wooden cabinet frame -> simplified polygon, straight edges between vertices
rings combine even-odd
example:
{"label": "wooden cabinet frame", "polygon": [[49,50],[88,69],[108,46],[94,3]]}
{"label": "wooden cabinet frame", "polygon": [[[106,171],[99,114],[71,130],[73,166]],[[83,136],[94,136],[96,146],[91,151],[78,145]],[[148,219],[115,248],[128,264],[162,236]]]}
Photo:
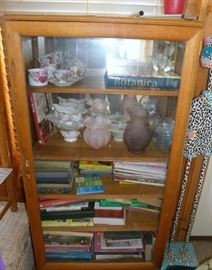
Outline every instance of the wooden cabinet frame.
{"label": "wooden cabinet frame", "polygon": [[[35,173],[33,166],[33,159],[34,151],[32,147],[28,102],[27,97],[24,63],[22,51],[22,36],[76,37],[106,37],[146,39],[180,41],[185,41],[186,46],[183,63],[181,81],[178,98],[178,103],[176,115],[176,126],[169,161],[169,165],[162,210],[161,212],[154,252],[153,262],[147,263],[86,263],[86,269],[97,269],[100,267],[103,269],[124,269],[154,269],[159,268],[163,257],[165,244],[168,238],[170,227],[172,223],[180,186],[183,166],[183,149],[190,106],[193,97],[202,38],[202,23],[197,21],[177,20],[170,20],[131,18],[98,17],[94,16],[10,16],[4,16],[4,27],[9,70],[9,77],[11,88],[11,95],[14,105],[14,114],[22,159],[22,163],[24,175],[24,186],[35,257],[38,269],[82,269],[82,263],[46,263],[44,256],[44,248],[42,238],[42,232],[39,215],[38,199],[36,191]],[[121,93],[121,90],[116,90],[115,93]],[[105,89],[102,93],[107,92]]]}

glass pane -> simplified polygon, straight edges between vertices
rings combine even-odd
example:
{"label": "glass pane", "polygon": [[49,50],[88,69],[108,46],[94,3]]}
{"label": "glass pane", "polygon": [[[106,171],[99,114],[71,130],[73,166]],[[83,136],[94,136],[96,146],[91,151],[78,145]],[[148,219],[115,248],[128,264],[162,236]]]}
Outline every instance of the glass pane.
{"label": "glass pane", "polygon": [[[119,88],[130,89],[149,89],[178,90],[180,85],[180,81],[182,61],[184,50],[184,43],[169,41],[138,40],[134,39],[92,38],[48,38],[40,37],[31,40],[27,39],[23,42],[24,48],[28,48],[24,51],[25,61],[32,57],[32,68],[44,68],[48,70],[48,81],[49,85],[64,86],[69,86],[74,85],[79,87],[115,89]],[[36,82],[29,82],[32,86],[36,86]],[[32,51],[27,47],[31,45]]]}
{"label": "glass pane", "polygon": [[[175,118],[185,45],[183,42],[109,38],[66,38],[44,37],[24,37],[22,42],[26,79],[26,88],[29,99],[28,105],[30,114],[36,185],[38,193],[46,256],[47,260],[99,260],[103,259],[94,248],[102,238],[105,245],[116,247],[117,240],[107,242],[107,232],[113,232],[113,236],[119,231],[129,233],[136,237],[142,232],[143,239],[146,232],[151,232],[150,237],[153,243],[158,226],[164,189],[167,179],[167,171],[170,149],[172,145],[175,125]],[[103,211],[105,207],[117,207],[120,215],[120,220],[109,220],[95,219],[96,209]],[[132,257],[133,248],[129,252],[127,260],[143,261],[147,257],[151,260],[151,254],[141,252],[140,240],[124,243],[128,245],[135,244],[139,257]],[[90,213],[86,216],[70,213],[73,209],[80,211],[81,207]],[[72,240],[78,245],[78,254],[73,254]],[[52,209],[48,203],[54,204]]]}

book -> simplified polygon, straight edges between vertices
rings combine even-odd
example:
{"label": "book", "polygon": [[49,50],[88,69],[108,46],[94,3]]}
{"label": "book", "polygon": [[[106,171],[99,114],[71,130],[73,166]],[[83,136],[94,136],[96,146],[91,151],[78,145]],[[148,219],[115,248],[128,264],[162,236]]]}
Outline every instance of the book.
{"label": "book", "polygon": [[89,170],[106,171],[112,171],[112,164],[111,162],[107,162],[101,161],[103,162],[97,161],[80,161],[79,164],[79,169],[84,170]]}
{"label": "book", "polygon": [[48,231],[44,231],[43,236],[45,244],[47,243],[51,243],[64,244],[71,246],[86,246],[91,245],[91,242],[93,237],[93,233],[81,232],[54,231],[50,231],[46,230]]}
{"label": "book", "polygon": [[94,237],[94,245],[93,249],[95,253],[102,253],[106,254],[107,253],[111,254],[111,253],[115,254],[120,253],[125,253],[144,252],[144,248],[133,248],[135,247],[122,248],[118,247],[114,248],[113,247],[109,248],[105,248],[103,247],[104,239],[104,233],[102,232],[95,232]]}
{"label": "book", "polygon": [[57,261],[62,260],[60,261],[78,260],[76,261],[85,260],[91,260],[93,255],[91,254],[93,253],[80,252],[76,253],[78,252],[72,253],[74,252],[55,253],[52,253],[46,253],[46,259],[52,261],[50,260],[55,261],[55,260]]}
{"label": "book", "polygon": [[39,204],[40,208],[45,208],[52,207],[63,206],[76,204],[84,202],[88,202],[87,198],[86,200],[74,199],[64,199],[66,200],[60,199],[39,199]]}
{"label": "book", "polygon": [[115,232],[111,231],[107,231],[109,232],[104,232],[104,238],[107,239],[113,240],[128,239],[141,239],[143,237],[143,233],[139,231],[119,231]]}
{"label": "book", "polygon": [[79,210],[73,210],[51,211],[41,210],[40,212],[41,220],[56,220],[63,219],[61,220],[76,218],[92,218],[94,215],[94,202],[89,202],[89,206],[87,207],[81,207],[81,209]]}
{"label": "book", "polygon": [[139,201],[136,199],[131,199],[131,200],[127,202],[115,201],[110,201],[105,199],[101,199],[99,202],[100,206],[109,207],[124,207],[127,209],[138,209],[151,212],[159,213],[161,209],[160,205],[157,205],[141,201]]}
{"label": "book", "polygon": [[113,171],[118,171],[122,172],[125,171],[133,173],[133,172],[138,173],[147,173],[151,174],[166,176],[167,168],[167,163],[165,162],[154,162],[156,163],[150,162],[114,162],[113,165]]}
{"label": "book", "polygon": [[62,179],[66,178],[69,183],[69,179],[71,176],[71,170],[61,171],[53,171],[47,170],[49,171],[44,171],[36,170],[36,178],[39,179],[48,179],[52,178],[54,181],[54,178],[56,182],[57,179],[64,178]]}
{"label": "book", "polygon": [[104,192],[104,188],[103,183],[99,176],[86,176],[84,177],[75,177],[76,187],[76,191],[77,195],[88,194],[102,193]]}
{"label": "book", "polygon": [[52,95],[49,93],[37,93],[29,92],[29,101],[32,113],[35,129],[37,135],[38,143],[39,143],[43,145],[46,141],[50,135],[53,130],[53,126],[52,124],[46,117],[50,110],[52,103],[53,105]]}
{"label": "book", "polygon": [[71,219],[67,219],[61,220],[63,219],[57,220],[45,220],[41,221],[42,226],[43,228],[48,227],[70,227],[81,226],[83,227],[92,226],[94,225],[93,220],[93,218],[73,218]]}
{"label": "book", "polygon": [[80,173],[80,175],[100,175],[98,176],[106,175],[110,175],[112,174],[112,170],[82,170],[81,168]]}
{"label": "book", "polygon": [[71,184],[57,183],[38,183],[37,185],[37,189],[38,193],[45,194],[67,194],[71,193]]}
{"label": "book", "polygon": [[99,201],[96,201],[94,207],[95,211],[96,209],[105,210],[117,210],[121,211],[123,207],[119,205],[120,206],[110,205],[111,206],[107,205],[107,206],[100,205]]}
{"label": "book", "polygon": [[108,210],[104,209],[104,210],[99,209],[95,209],[94,211],[94,215],[93,220],[94,224],[99,224],[116,225],[125,225],[125,210],[123,207],[122,210]]}
{"label": "book", "polygon": [[106,239],[103,237],[102,247],[106,249],[111,248],[130,248],[128,247],[135,248],[143,248],[143,243],[142,238],[138,239],[139,238],[133,239],[124,239],[112,240]]}
{"label": "book", "polygon": [[153,244],[153,233],[150,231],[144,231],[143,234],[143,240],[145,253],[143,254],[145,254],[144,259],[145,257],[145,261],[150,261],[152,260]]}
{"label": "book", "polygon": [[145,66],[141,63],[135,62],[137,63],[131,63],[127,62],[120,65],[109,66],[106,71],[104,76],[105,82],[105,86],[108,88],[132,88],[165,89],[169,90],[172,89],[178,89],[180,84],[180,76],[176,73],[172,71],[168,72],[161,71],[156,72],[152,67]]}
{"label": "book", "polygon": [[59,171],[70,170],[72,167],[72,162],[68,161],[50,160],[35,160],[34,163],[34,165],[37,171]]}
{"label": "book", "polygon": [[131,260],[135,261],[135,259],[143,260],[144,256],[142,252],[137,252],[133,253],[128,253],[130,254],[125,253],[113,254],[114,253],[107,254],[109,253],[103,254],[95,254],[95,259],[97,260],[116,261],[125,261],[129,262],[129,260]]}

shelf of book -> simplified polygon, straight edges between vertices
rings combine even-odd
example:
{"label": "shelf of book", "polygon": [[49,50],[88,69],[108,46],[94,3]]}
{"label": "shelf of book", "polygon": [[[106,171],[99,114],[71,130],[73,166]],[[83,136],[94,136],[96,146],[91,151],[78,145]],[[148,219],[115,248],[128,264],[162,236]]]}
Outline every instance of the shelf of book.
{"label": "shelf of book", "polygon": [[126,209],[126,221],[125,225],[96,225],[96,224],[92,226],[54,226],[48,227],[50,226],[43,227],[43,230],[61,231],[89,231],[93,232],[98,231],[151,231],[157,231],[159,222],[159,213],[148,212],[144,210],[140,209],[136,209],[132,210]]}
{"label": "shelf of book", "polygon": [[112,199],[112,198],[116,200],[121,196],[123,201],[126,201],[130,199],[135,198],[146,201],[150,201],[153,199],[161,199],[163,195],[164,189],[164,187],[155,185],[148,184],[124,183],[120,183],[112,180],[112,176],[111,175],[109,176],[101,176],[101,180],[103,181],[104,191],[103,193],[98,194],[76,195],[76,188],[75,183],[73,183],[72,190],[73,191],[69,194],[39,194],[39,197],[42,198],[50,197],[51,198],[66,198],[71,196],[72,199],[78,201],[76,200],[91,199],[98,199],[96,200],[103,198],[108,199]]}
{"label": "shelf of book", "polygon": [[45,145],[35,144],[33,149],[34,153],[34,159],[37,160],[88,160],[93,161],[97,160],[102,161],[142,161],[163,162],[168,160],[168,151],[162,151],[157,148],[152,144],[150,144],[143,154],[134,154],[128,151],[126,144],[118,142],[112,140],[106,145],[100,149],[94,149],[90,147],[80,138],[75,142],[71,143],[64,141],[61,135],[57,133],[53,135],[46,141]]}

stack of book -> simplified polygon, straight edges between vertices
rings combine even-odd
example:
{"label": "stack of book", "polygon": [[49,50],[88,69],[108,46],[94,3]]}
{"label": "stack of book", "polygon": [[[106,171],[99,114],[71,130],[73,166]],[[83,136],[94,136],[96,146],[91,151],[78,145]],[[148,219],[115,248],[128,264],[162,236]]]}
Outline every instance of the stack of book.
{"label": "stack of book", "polygon": [[74,260],[91,260],[93,256],[92,247],[92,245],[93,233],[77,232],[72,232],[50,231],[44,231],[43,238],[44,236],[44,242],[46,258],[48,260],[54,261],[54,260],[58,261],[59,260],[65,261]]}
{"label": "stack of book", "polygon": [[114,162],[113,165],[113,175],[114,181],[117,181],[121,183],[131,182],[150,185],[164,186],[165,184],[166,175],[167,171],[167,163],[165,162]]}
{"label": "stack of book", "polygon": [[124,207],[120,206],[102,206],[98,203],[100,202],[95,202],[94,211],[94,216],[93,220],[94,224],[98,224],[117,225],[125,225],[125,211]]}
{"label": "stack of book", "polygon": [[40,199],[40,213],[42,226],[43,228],[48,227],[59,227],[80,226],[93,226],[94,208],[94,201],[78,201],[70,200],[50,199]]}
{"label": "stack of book", "polygon": [[144,251],[145,253],[143,242],[143,236],[142,232],[131,231],[129,232],[119,231],[121,232],[96,232],[94,238],[94,249],[95,259],[98,260],[131,260],[129,259],[136,260],[134,259],[144,260]]}
{"label": "stack of book", "polygon": [[36,160],[35,163],[36,176],[37,188],[38,192],[43,194],[52,193],[56,194],[59,193],[71,193],[72,187],[73,173],[72,166],[71,162],[67,161],[52,161],[40,160]]}
{"label": "stack of book", "polygon": [[79,165],[80,174],[85,175],[111,175],[112,173],[112,163],[110,162],[98,161],[100,162],[94,161],[81,161],[80,160]]}

